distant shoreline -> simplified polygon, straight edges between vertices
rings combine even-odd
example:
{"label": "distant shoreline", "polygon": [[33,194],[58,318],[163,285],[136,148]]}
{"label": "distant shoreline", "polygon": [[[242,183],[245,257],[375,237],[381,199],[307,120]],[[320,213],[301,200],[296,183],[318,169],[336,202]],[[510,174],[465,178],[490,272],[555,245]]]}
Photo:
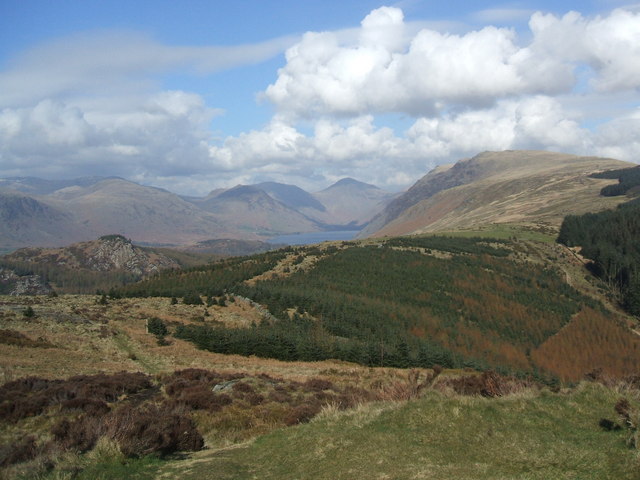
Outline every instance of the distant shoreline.
{"label": "distant shoreline", "polygon": [[324,242],[325,241],[342,241],[352,240],[361,230],[342,230],[340,231],[334,231],[312,232],[308,233],[284,235],[271,238],[266,241],[269,243],[276,244],[299,245],[306,245]]}

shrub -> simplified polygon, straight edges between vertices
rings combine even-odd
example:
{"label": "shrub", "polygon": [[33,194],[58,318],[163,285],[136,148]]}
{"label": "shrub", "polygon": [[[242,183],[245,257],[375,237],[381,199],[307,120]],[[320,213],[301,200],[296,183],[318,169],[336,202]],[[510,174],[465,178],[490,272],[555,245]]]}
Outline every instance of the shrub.
{"label": "shrub", "polygon": [[626,443],[631,447],[636,449],[640,447],[640,410],[633,408],[631,404],[627,399],[623,398],[619,399],[614,408],[618,414],[629,432],[629,436]]}
{"label": "shrub", "polygon": [[312,418],[320,412],[321,408],[320,403],[314,402],[312,403],[308,403],[294,407],[290,411],[287,415],[284,420],[285,424],[289,426],[301,423],[305,423],[309,422]]}
{"label": "shrub", "polygon": [[152,387],[151,377],[139,372],[134,373],[122,372],[111,375],[100,374],[94,375],[82,375],[71,377],[66,380],[47,380],[36,377],[30,377],[10,382],[0,387],[0,418],[12,422],[42,413],[47,407],[78,399],[73,408],[87,408],[91,411],[103,411],[104,407],[100,403],[116,401],[122,394],[134,394]]}
{"label": "shrub", "polygon": [[253,393],[256,391],[255,390],[250,384],[243,382],[237,382],[232,386],[233,392]]}
{"label": "shrub", "polygon": [[165,455],[178,451],[196,451],[202,449],[204,445],[204,440],[197,430],[194,422],[188,417],[173,410],[166,405],[149,405],[137,409],[127,406],[121,408],[112,414],[105,423],[107,436],[117,442],[123,454],[130,457],[137,457],[155,453]]}
{"label": "shrub", "polygon": [[28,435],[13,443],[8,445],[0,446],[0,467],[4,467],[18,463],[24,462],[35,458],[39,452],[36,442],[36,436]]}
{"label": "shrub", "polygon": [[96,417],[88,415],[83,415],[75,420],[63,419],[52,427],[51,432],[56,443],[65,450],[72,449],[82,453],[88,451],[94,446],[101,434],[102,426],[100,420]]}
{"label": "shrub", "polygon": [[148,333],[152,334],[158,337],[164,337],[168,332],[166,325],[160,318],[156,317],[148,318],[147,325],[147,329]]}
{"label": "shrub", "polygon": [[447,379],[438,383],[437,387],[441,388],[445,386],[449,386],[458,394],[471,396],[478,395],[490,398],[504,396],[535,385],[532,381],[520,380],[513,377],[508,377],[502,376],[492,371],[487,371],[479,375],[469,375],[451,379]]}
{"label": "shrub", "polygon": [[195,293],[191,294],[188,294],[183,297],[183,304],[190,305],[203,305],[202,299],[201,298],[199,294]]}
{"label": "shrub", "polygon": [[308,380],[302,385],[307,389],[313,391],[318,391],[334,389],[333,383],[327,380],[319,378],[312,378]]}
{"label": "shrub", "polygon": [[62,410],[80,410],[92,416],[99,416],[107,414],[110,410],[109,406],[104,401],[83,397],[81,398],[75,398],[63,402],[61,406]]}

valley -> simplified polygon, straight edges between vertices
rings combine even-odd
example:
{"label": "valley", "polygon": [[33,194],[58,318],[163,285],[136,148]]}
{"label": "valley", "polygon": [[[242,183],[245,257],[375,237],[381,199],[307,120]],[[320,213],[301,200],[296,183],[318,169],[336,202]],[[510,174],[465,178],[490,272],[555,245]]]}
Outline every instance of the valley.
{"label": "valley", "polygon": [[395,195],[373,186],[351,179],[344,179],[322,191],[312,194],[295,186],[269,182],[253,185],[239,185],[226,189],[218,189],[203,197],[180,196],[163,189],[145,186],[120,178],[91,177],[65,181],[48,181],[31,177],[0,179],[0,251],[11,251],[21,247],[59,247],[79,242],[90,241],[105,235],[118,234],[130,239],[139,245],[199,249],[199,242],[226,240],[257,242],[282,235],[340,230],[358,230]]}
{"label": "valley", "polygon": [[[614,212],[632,212],[636,189],[623,169],[620,192],[604,197],[599,192],[618,177],[592,178],[601,169],[627,167],[623,162],[536,152],[493,152],[434,170],[395,201],[350,179],[335,185],[354,203],[364,187],[378,212],[359,210],[352,217],[291,186],[270,183],[212,193],[209,199],[183,199],[198,209],[251,211],[266,224],[253,221],[253,235],[272,222],[259,208],[277,205],[295,223],[292,204],[314,223],[330,214],[348,223],[369,222],[358,238],[307,245],[270,245],[259,240],[216,238],[182,245],[179,249],[143,246],[120,234],[107,234],[93,240],[60,247],[25,247],[2,257],[0,287],[0,475],[7,478],[202,478],[487,478],[536,478],[635,479],[640,468],[638,417],[640,410],[640,327],[612,278],[602,274],[579,247],[582,236],[558,244],[567,213],[582,227],[584,213],[605,211],[599,231]],[[35,276],[49,289],[38,295],[18,295],[17,285]],[[617,260],[633,277],[635,256]],[[624,231],[635,232],[635,222],[626,222]],[[614,240],[616,228],[604,236]]]}

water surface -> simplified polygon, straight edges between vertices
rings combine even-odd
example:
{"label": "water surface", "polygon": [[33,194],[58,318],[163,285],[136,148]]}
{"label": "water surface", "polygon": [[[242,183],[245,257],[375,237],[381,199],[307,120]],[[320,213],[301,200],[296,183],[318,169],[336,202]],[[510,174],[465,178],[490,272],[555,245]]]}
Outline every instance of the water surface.
{"label": "water surface", "polygon": [[305,245],[319,243],[326,241],[345,241],[353,239],[359,232],[359,230],[345,230],[341,231],[334,231],[314,232],[298,234],[284,235],[272,238],[267,241],[270,243],[292,245]]}

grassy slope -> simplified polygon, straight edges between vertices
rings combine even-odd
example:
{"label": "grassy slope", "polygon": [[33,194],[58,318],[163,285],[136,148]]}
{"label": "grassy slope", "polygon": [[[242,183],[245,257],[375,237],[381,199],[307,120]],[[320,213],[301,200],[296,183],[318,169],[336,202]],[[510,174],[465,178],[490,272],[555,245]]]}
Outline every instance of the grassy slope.
{"label": "grassy slope", "polygon": [[499,399],[452,397],[434,392],[419,400],[403,404],[381,404],[365,406],[350,412],[322,416],[307,425],[277,431],[239,448],[200,453],[193,459],[168,465],[162,470],[163,478],[204,479],[337,479],[360,478],[429,479],[637,479],[640,466],[640,455],[625,446],[626,432],[604,432],[597,426],[600,418],[612,416],[616,393],[599,385],[587,384],[570,394],[542,393],[538,395],[525,394]]}
{"label": "grassy slope", "polygon": [[[485,152],[466,162],[461,162],[456,174],[454,169],[448,170],[452,176],[459,175],[465,184],[442,190],[415,203],[409,202],[392,218],[376,232],[366,232],[378,237],[387,235],[392,236],[416,233],[438,232],[481,227],[488,224],[524,222],[531,225],[540,224],[557,228],[566,214],[573,213],[577,214],[611,208],[620,203],[619,199],[600,197],[599,190],[606,185],[607,180],[588,178],[589,173],[631,165],[615,160],[591,157],[578,157],[556,153],[531,151],[527,152]],[[424,186],[443,181],[436,176],[427,175],[417,183]],[[476,178],[465,178],[465,171]],[[408,200],[411,195],[405,194]]]}

